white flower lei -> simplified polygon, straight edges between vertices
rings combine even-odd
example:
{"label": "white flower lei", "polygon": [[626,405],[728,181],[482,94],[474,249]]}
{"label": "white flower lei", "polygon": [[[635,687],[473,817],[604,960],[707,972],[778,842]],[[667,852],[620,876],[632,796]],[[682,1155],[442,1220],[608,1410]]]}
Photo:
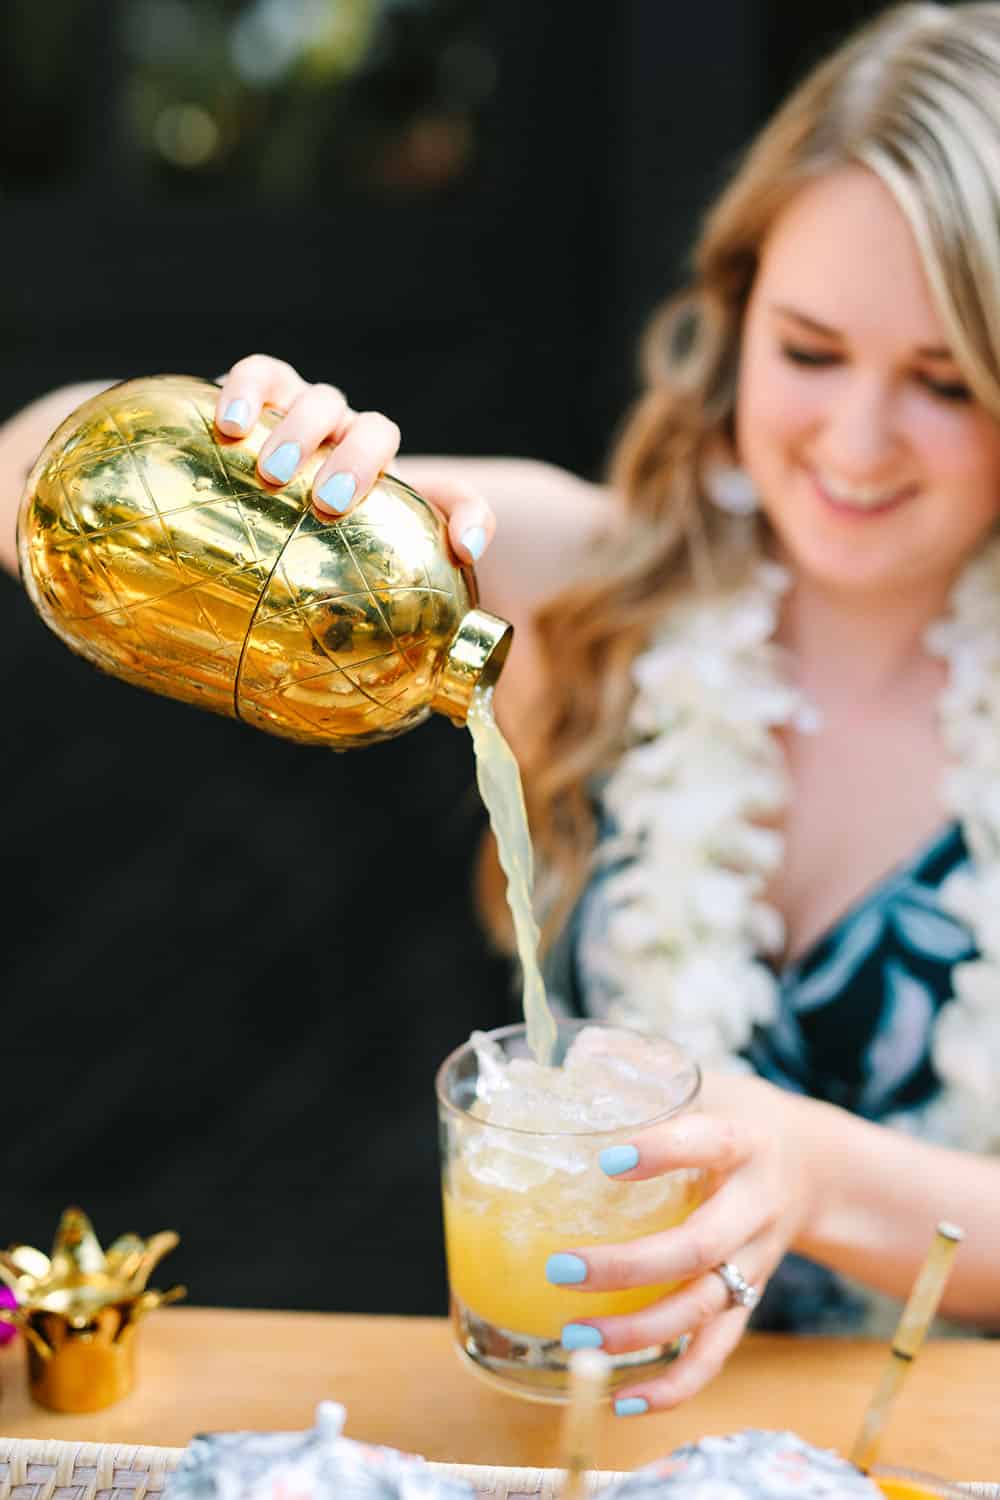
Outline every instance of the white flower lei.
{"label": "white flower lei", "polygon": [[[815,729],[819,718],[784,674],[781,652],[772,641],[789,575],[767,562],[758,564],[748,585],[720,600],[686,599],[672,609],[655,641],[633,664],[637,692],[629,723],[631,744],[604,786],[601,797],[617,833],[600,858],[617,866],[607,878],[608,927],[600,942],[588,945],[585,963],[616,996],[612,1017],[668,1031],[708,1068],[747,1069],[739,1054],[756,1026],[776,1018],[777,979],[763,959],[783,947],[783,920],[761,897],[783,854],[783,835],[761,821],[776,818],[788,798],[788,776],[776,728]],[[943,804],[960,819],[973,867],[950,876],[940,891],[942,905],[968,926],[981,956],[955,966],[953,995],[937,1015],[930,1054],[943,1087],[918,1117],[900,1115],[891,1122],[967,1150],[1000,1150],[1000,540],[992,542],[965,569],[952,594],[950,615],[927,630],[927,648],[948,662],[951,674],[938,709],[949,764],[942,788]]]}

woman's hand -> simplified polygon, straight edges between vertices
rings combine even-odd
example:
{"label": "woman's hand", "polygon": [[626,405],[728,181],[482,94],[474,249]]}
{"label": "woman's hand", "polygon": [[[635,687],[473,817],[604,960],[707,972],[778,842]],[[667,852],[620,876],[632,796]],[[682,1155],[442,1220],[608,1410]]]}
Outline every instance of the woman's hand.
{"label": "woman's hand", "polygon": [[[238,438],[253,425],[265,405],[283,414],[258,455],[258,473],[269,485],[284,486],[323,443],[329,443],[332,449],[315,475],[311,494],[318,513],[333,519],[347,514],[369,491],[397,454],[401,437],[398,425],[379,412],[354,412],[341,391],[327,384],[308,384],[291,365],[269,356],[254,354],[238,361],[225,377],[216,406],[215,421],[222,434]],[[495,518],[490,506],[472,486],[455,477],[443,475],[423,485],[423,494],[446,517],[450,542],[460,562],[477,562],[494,536]]]}
{"label": "woman's hand", "polygon": [[716,1267],[729,1261],[759,1294],[809,1214],[809,1190],[803,1131],[796,1117],[802,1101],[758,1079],[717,1075],[705,1079],[703,1107],[633,1135],[632,1143],[639,1160],[630,1170],[615,1170],[632,1155],[617,1148],[605,1155],[605,1170],[623,1183],[648,1179],[677,1168],[701,1167],[707,1172],[708,1196],[681,1226],[626,1243],[567,1250],[585,1264],[585,1278],[577,1281],[578,1266],[550,1261],[550,1280],[571,1281],[576,1291],[605,1291],[680,1281],[684,1285],[660,1301],[634,1314],[587,1320],[584,1315],[563,1333],[564,1347],[594,1346],[594,1336],[577,1330],[597,1329],[604,1350],[616,1355],[692,1335],[688,1350],[661,1376],[619,1390],[614,1407],[620,1416],[672,1408],[696,1393],[715,1376],[743,1334],[751,1311],[735,1303]]}

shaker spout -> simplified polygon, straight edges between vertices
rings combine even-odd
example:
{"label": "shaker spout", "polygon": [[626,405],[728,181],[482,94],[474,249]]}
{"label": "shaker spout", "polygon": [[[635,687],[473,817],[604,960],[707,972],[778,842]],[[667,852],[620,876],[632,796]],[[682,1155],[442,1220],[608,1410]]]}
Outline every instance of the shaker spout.
{"label": "shaker spout", "polygon": [[477,686],[489,687],[495,684],[509,651],[513,636],[513,626],[508,622],[477,607],[468,611],[462,619],[448,648],[446,659],[431,706],[433,710],[448,716],[457,727],[464,727],[473,691]]}

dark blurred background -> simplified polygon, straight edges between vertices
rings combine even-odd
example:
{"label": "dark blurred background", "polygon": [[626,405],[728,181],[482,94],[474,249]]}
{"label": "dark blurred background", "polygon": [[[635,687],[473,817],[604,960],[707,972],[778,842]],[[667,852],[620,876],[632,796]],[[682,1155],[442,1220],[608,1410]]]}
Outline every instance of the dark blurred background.
{"label": "dark blurred background", "polygon": [[[696,220],[751,134],[802,70],[878,6],[828,0],[649,0],[594,6],[551,0],[7,0],[0,64],[0,419],[56,384],[171,370],[214,377],[242,354],[264,349],[398,419],[407,451],[535,455],[596,478],[635,386],[635,338],[655,302],[680,283]],[[2,926],[0,933],[0,1240],[48,1245],[63,1206],[79,1202],[104,1238],[176,1227],[183,1240],[155,1280],[186,1280],[193,1303],[415,1313],[443,1313],[446,1303],[437,1182],[433,1070],[470,1031],[516,1018],[507,963],[490,952],[474,915],[470,872],[482,823],[468,738],[440,718],[395,742],[342,756],[301,748],[126,687],[76,660],[42,627],[15,581],[0,575]]]}

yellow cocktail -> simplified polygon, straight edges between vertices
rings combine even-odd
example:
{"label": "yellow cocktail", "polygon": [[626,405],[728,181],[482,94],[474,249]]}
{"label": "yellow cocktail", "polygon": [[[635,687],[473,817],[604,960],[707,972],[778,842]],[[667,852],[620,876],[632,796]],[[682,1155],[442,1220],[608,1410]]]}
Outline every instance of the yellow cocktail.
{"label": "yellow cocktail", "polygon": [[939,1477],[904,1468],[877,1464],[869,1471],[869,1475],[888,1500],[962,1500],[967,1498],[969,1492],[950,1482]]}
{"label": "yellow cocktail", "polygon": [[[544,1186],[522,1194],[487,1189],[460,1162],[451,1174],[449,1189],[444,1194],[444,1219],[450,1283],[453,1294],[486,1321],[540,1338],[559,1339],[563,1324],[579,1318],[629,1313],[651,1304],[672,1289],[668,1284],[602,1293],[584,1293],[570,1286],[554,1286],[545,1280],[547,1258],[571,1244],[576,1248],[639,1237],[672,1227],[682,1221],[697,1203],[701,1184],[680,1173],[681,1181],[622,1184],[588,1175],[592,1198],[585,1228],[560,1211],[566,1206],[562,1196]],[[594,1210],[601,1217],[601,1233],[593,1233]]]}
{"label": "yellow cocktail", "polygon": [[[604,1147],[626,1143],[640,1127],[690,1106],[699,1091],[698,1069],[668,1042],[589,1023],[559,1023],[558,1063],[582,1032],[583,1058],[571,1052],[568,1068],[541,1069],[528,1058],[523,1027],[507,1028],[454,1053],[439,1072],[444,1180],[443,1209],[453,1319],[460,1348],[476,1368],[507,1388],[538,1399],[561,1400],[567,1387],[568,1356],[559,1342],[563,1326],[578,1319],[633,1311],[649,1305],[671,1290],[666,1284],[596,1294],[546,1281],[546,1261],[555,1252],[635,1239],[679,1224],[701,1199],[702,1173],[680,1170],[643,1182],[620,1182],[602,1172],[597,1159]],[[631,1380],[673,1357],[674,1349],[658,1346],[616,1358],[617,1381]],[[559,1129],[542,1129],[553,1118]]]}

